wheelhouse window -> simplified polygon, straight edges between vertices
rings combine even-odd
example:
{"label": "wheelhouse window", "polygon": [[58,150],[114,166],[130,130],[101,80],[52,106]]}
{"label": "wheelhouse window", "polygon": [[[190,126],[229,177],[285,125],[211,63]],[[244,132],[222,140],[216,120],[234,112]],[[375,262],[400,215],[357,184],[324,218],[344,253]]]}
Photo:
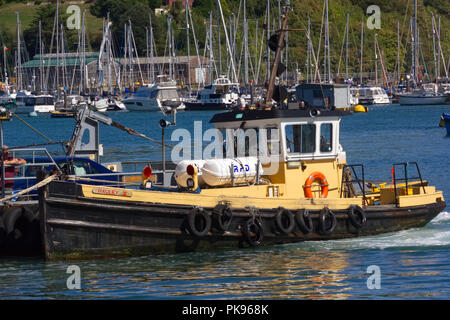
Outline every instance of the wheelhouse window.
{"label": "wheelhouse window", "polygon": [[[277,127],[268,127],[266,128],[254,128],[238,129],[222,130],[222,136],[225,138],[229,145],[224,144],[224,152],[227,156],[236,157],[263,156],[277,156],[280,154],[279,137],[279,131]],[[231,149],[227,151],[227,147],[231,147]]]}
{"label": "wheelhouse window", "polygon": [[332,152],[333,148],[332,143],[332,133],[333,127],[331,123],[327,123],[325,124],[321,124],[320,129],[320,152],[326,153],[331,152]]}
{"label": "wheelhouse window", "polygon": [[315,138],[316,124],[296,124],[294,125],[286,125],[285,128],[286,144],[288,153],[315,153]]}

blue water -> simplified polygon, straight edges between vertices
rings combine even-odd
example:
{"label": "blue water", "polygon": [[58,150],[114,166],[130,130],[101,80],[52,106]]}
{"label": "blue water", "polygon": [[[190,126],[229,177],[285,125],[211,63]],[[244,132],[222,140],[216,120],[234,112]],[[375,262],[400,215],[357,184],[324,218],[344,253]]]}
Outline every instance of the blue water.
{"label": "blue water", "polygon": [[[222,299],[450,299],[450,212],[447,208],[425,227],[372,237],[343,240],[273,246],[255,249],[138,257],[134,258],[68,262],[45,262],[39,259],[0,258],[0,299]],[[347,163],[364,163],[367,178],[391,180],[391,167],[394,162],[417,161],[423,177],[443,192],[447,199],[450,195],[450,136],[438,125],[441,112],[450,112],[450,106],[408,106],[390,105],[372,107],[368,113],[343,117],[341,124],[341,143],[347,153]],[[160,146],[122,132],[115,128],[102,125],[100,135],[105,154],[102,161],[158,159]],[[109,113],[115,121],[159,140],[162,132],[157,124],[162,115],[155,113],[129,113]],[[73,130],[74,119],[54,119],[43,115],[23,118],[54,141],[68,140]],[[14,146],[46,142],[15,118],[12,122],[4,123],[5,143]],[[203,129],[210,128],[209,120],[213,112],[187,112],[177,114],[177,128],[192,129],[194,119],[202,122]],[[78,265],[81,272],[81,289],[68,289],[66,282],[70,275],[66,272],[69,265]],[[368,289],[373,282],[371,266],[378,266],[380,273],[379,289]],[[61,147],[51,147],[55,151],[60,151]],[[166,130],[169,137],[173,128]]]}

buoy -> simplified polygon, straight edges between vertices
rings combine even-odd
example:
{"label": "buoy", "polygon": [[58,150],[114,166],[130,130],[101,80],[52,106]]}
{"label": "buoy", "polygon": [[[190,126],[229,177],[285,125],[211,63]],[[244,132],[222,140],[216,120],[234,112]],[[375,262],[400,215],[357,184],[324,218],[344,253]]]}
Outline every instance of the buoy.
{"label": "buoy", "polygon": [[361,104],[357,105],[354,108],[354,112],[368,112],[368,108],[363,106],[364,105],[359,105]]}
{"label": "buoy", "polygon": [[36,111],[32,111],[34,112],[30,112],[29,115],[31,117],[37,117],[38,115]]}

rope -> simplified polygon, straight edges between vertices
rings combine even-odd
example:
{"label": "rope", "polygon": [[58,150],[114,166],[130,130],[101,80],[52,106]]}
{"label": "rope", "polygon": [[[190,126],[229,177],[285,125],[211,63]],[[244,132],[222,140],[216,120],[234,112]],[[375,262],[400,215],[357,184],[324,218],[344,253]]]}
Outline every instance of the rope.
{"label": "rope", "polygon": [[35,190],[44,186],[48,184],[54,180],[59,176],[55,174],[55,175],[50,176],[33,186],[23,190],[17,193],[6,197],[2,199],[0,199],[0,202],[4,202],[16,197],[23,195],[31,191]]}
{"label": "rope", "polygon": [[19,146],[11,147],[7,148],[11,150],[17,149],[28,148],[44,146],[50,145],[54,145],[58,144],[63,145],[67,142],[65,141],[61,141],[57,142],[51,142],[39,144],[32,144],[24,146]]}
{"label": "rope", "polygon": [[92,182],[111,182],[111,185],[115,185],[119,184],[124,185],[131,185],[129,186],[136,185],[141,185],[137,183],[118,181],[104,180],[98,179],[86,178],[74,176],[68,176],[67,179],[70,180],[74,180]]}
{"label": "rope", "polygon": [[56,143],[54,141],[43,134],[33,127],[20,117],[17,114],[13,113],[13,116],[17,117],[17,118],[30,128],[42,137],[48,141],[52,143]]}

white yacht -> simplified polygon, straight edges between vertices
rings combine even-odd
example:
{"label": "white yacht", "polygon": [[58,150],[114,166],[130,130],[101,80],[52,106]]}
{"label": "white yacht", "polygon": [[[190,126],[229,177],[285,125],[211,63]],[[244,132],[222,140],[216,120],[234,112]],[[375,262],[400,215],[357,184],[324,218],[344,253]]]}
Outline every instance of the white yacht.
{"label": "white yacht", "polygon": [[101,97],[103,98],[96,99],[92,102],[91,103],[91,104],[96,110],[100,112],[111,111],[123,111],[127,110],[127,109],[124,103],[113,97]]}
{"label": "white yacht", "polygon": [[44,94],[36,95],[32,94],[27,91],[21,91],[16,94],[16,106],[14,110],[15,113],[19,114],[42,113],[47,113],[55,110],[55,100],[53,96],[48,94]]}
{"label": "white yacht", "polygon": [[148,86],[139,87],[134,95],[121,101],[129,111],[161,111],[166,112],[176,108],[177,110],[184,109],[184,105],[181,100],[178,91],[178,87],[175,81],[158,82],[152,86]]}
{"label": "white yacht", "polygon": [[237,104],[239,97],[239,93],[236,89],[240,85],[237,83],[232,83],[226,76],[221,76],[210,85],[205,87],[199,91],[196,98],[185,102],[186,110],[222,110],[227,109]]}
{"label": "white yacht", "polygon": [[358,88],[358,100],[359,104],[367,105],[380,104],[389,104],[390,102],[389,98],[387,94],[383,88],[379,87],[361,87],[363,88]]}
{"label": "white yacht", "polygon": [[400,94],[398,96],[400,106],[401,105],[434,105],[445,104],[450,95],[445,93],[444,91],[440,91],[438,85],[434,83],[423,84],[422,87],[414,90],[410,93]]}

